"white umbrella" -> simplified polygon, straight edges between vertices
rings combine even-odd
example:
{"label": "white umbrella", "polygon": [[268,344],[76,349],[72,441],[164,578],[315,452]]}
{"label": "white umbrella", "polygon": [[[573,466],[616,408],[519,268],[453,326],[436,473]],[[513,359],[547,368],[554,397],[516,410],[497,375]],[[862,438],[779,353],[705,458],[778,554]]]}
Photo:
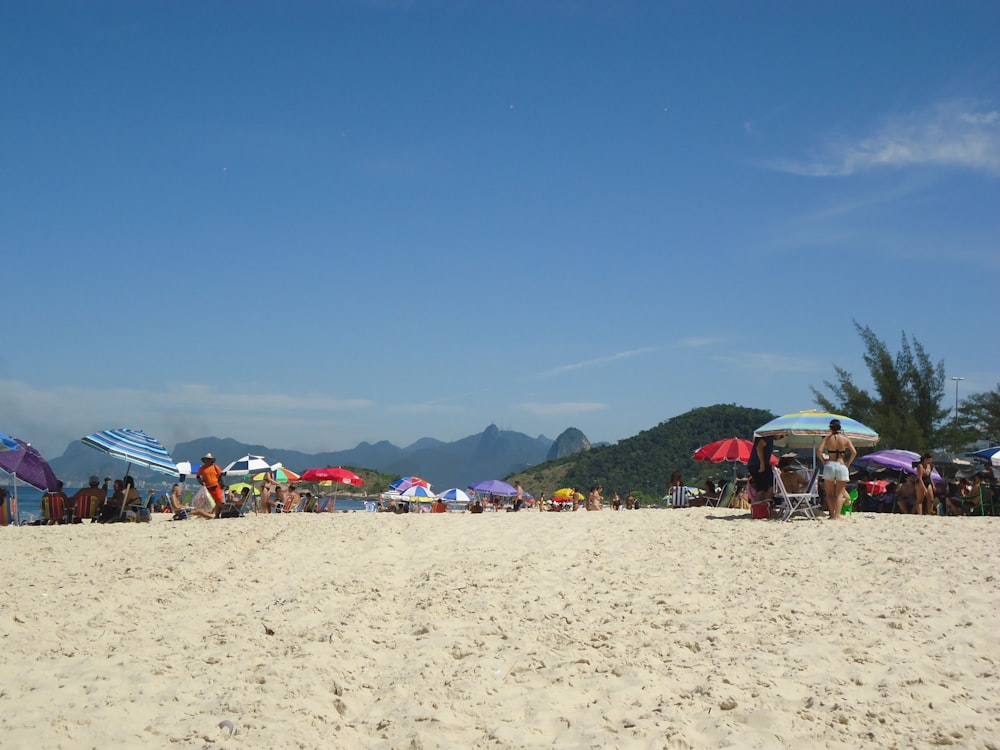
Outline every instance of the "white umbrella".
{"label": "white umbrella", "polygon": [[245,476],[249,474],[255,474],[264,471],[270,471],[275,467],[262,456],[252,455],[245,455],[226,466],[223,470],[224,476]]}
{"label": "white umbrella", "polygon": [[472,502],[472,498],[464,491],[458,488],[451,488],[438,495],[439,498],[451,503],[469,504]]}

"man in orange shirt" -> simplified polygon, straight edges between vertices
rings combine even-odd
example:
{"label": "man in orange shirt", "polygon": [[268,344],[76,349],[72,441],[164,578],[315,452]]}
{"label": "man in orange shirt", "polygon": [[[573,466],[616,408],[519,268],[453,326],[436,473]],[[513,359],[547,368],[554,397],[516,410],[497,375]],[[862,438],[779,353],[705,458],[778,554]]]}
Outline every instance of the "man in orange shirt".
{"label": "man in orange shirt", "polygon": [[203,485],[212,497],[215,502],[215,512],[217,518],[219,514],[224,500],[224,495],[222,481],[223,471],[216,465],[214,457],[211,453],[208,453],[201,458],[202,464],[196,475],[199,483]]}

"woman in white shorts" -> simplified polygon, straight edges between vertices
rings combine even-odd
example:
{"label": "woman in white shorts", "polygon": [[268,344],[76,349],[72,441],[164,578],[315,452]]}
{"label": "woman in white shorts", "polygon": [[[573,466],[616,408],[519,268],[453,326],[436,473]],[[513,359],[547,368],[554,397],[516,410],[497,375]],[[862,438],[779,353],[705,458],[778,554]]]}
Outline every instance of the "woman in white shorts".
{"label": "woman in white shorts", "polygon": [[849,478],[849,466],[857,456],[857,451],[848,437],[841,432],[841,422],[834,418],[829,424],[830,432],[822,441],[818,450],[819,456],[822,463],[826,502],[830,520],[839,520],[847,494],[846,484]]}

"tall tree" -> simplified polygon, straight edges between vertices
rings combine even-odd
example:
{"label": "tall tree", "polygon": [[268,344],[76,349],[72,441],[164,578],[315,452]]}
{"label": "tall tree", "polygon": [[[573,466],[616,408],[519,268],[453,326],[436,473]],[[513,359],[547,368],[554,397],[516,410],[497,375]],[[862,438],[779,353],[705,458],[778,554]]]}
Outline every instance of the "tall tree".
{"label": "tall tree", "polygon": [[1000,383],[992,391],[974,394],[962,400],[959,412],[959,423],[968,441],[983,440],[993,445],[1000,443]]}
{"label": "tall tree", "polygon": [[846,414],[867,424],[879,433],[881,446],[923,451],[936,444],[938,426],[949,411],[941,406],[945,389],[944,361],[933,363],[920,343],[903,333],[900,351],[894,356],[869,327],[853,321],[865,347],[864,359],[874,385],[872,394],[856,385],[850,372],[836,365],[837,383],[823,382],[833,395],[828,397],[816,389],[811,388],[819,406],[829,411]]}

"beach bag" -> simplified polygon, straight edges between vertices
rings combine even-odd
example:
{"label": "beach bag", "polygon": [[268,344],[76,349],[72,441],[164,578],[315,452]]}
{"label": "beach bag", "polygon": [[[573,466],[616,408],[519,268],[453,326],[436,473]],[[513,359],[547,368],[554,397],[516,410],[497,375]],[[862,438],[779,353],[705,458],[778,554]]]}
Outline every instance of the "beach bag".
{"label": "beach bag", "polygon": [[214,514],[215,502],[208,490],[203,485],[195,495],[192,503],[193,507]]}

